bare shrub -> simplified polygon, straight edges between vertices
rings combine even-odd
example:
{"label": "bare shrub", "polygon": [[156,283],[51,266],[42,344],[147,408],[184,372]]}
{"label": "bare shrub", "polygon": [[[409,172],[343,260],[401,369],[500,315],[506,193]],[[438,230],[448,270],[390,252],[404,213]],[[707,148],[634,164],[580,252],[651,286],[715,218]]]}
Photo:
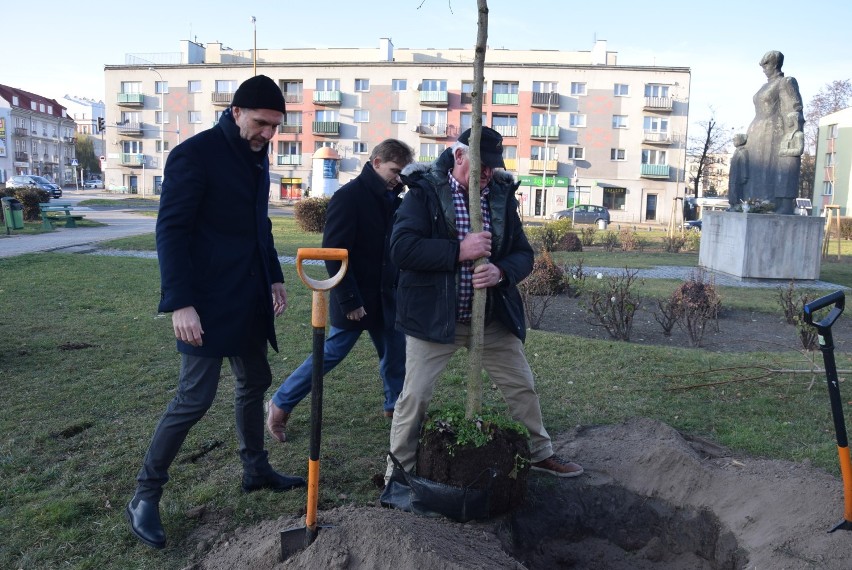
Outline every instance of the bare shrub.
{"label": "bare shrub", "polygon": [[795,280],[791,280],[786,288],[778,287],[778,301],[783,311],[786,323],[796,327],[802,347],[808,351],[813,351],[818,348],[818,344],[817,340],[818,336],[816,328],[806,323],[803,317],[804,306],[819,296],[818,293],[809,291],[801,291],[796,289]]}
{"label": "bare shrub", "polygon": [[576,263],[566,265],[563,269],[567,284],[566,293],[572,297],[577,297],[581,295],[586,287],[586,274],[584,268],[584,261],[581,257]]}
{"label": "bare shrub", "polygon": [[559,241],[557,248],[560,251],[579,252],[583,251],[582,241],[576,233],[572,232],[566,232]]}
{"label": "bare shrub", "polygon": [[671,302],[677,305],[677,323],[689,336],[692,346],[699,347],[708,322],[716,320],[721,306],[721,300],[718,294],[713,280],[705,281],[703,272],[700,271],[691,275],[688,280],[679,286],[672,295]]}
{"label": "bare shrub", "polygon": [[678,253],[684,248],[686,241],[684,237],[676,235],[672,236],[663,236],[663,248],[666,252],[673,253]]}
{"label": "bare shrub", "polygon": [[606,231],[602,236],[600,242],[602,244],[606,252],[612,252],[619,244],[618,236],[615,232],[611,231]]}
{"label": "bare shrub", "polygon": [[596,231],[597,231],[595,227],[584,227],[580,229],[580,237],[581,241],[584,246],[591,246],[595,243]]}
{"label": "bare shrub", "polygon": [[638,270],[630,270],[626,268],[623,272],[602,277],[603,283],[600,287],[590,287],[585,296],[584,305],[595,317],[613,339],[629,341],[635,314],[640,306],[640,300],[631,289],[637,281]]}
{"label": "bare shrub", "polygon": [[654,318],[662,327],[664,336],[669,337],[677,321],[679,313],[679,306],[673,295],[664,300],[657,300],[657,306],[660,312],[654,312]]}
{"label": "bare shrub", "polygon": [[626,228],[619,231],[618,237],[622,251],[634,251],[641,250],[643,246],[642,241],[637,232]]}
{"label": "bare shrub", "polygon": [[330,198],[326,197],[317,197],[315,198],[306,198],[296,203],[293,211],[295,220],[302,231],[313,233],[323,233],[326,217],[326,213]]}
{"label": "bare shrub", "polygon": [[684,239],[684,248],[688,251],[699,251],[700,246],[701,234],[699,230],[695,229],[691,229],[686,232]]}
{"label": "bare shrub", "polygon": [[532,329],[538,329],[547,308],[555,297],[566,290],[567,286],[563,270],[553,262],[550,253],[545,251],[535,258],[532,273],[518,285],[524,306],[526,315]]}

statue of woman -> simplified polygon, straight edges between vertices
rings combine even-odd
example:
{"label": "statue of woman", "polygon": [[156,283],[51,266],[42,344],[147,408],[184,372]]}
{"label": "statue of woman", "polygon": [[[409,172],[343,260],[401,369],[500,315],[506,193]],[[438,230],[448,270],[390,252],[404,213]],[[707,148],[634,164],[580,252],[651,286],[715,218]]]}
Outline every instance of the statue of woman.
{"label": "statue of woman", "polygon": [[797,82],[793,77],[785,77],[781,69],[784,57],[780,51],[768,51],[759,62],[767,78],[767,82],[754,94],[755,117],[748,129],[746,146],[749,158],[748,177],[744,190],[745,198],[774,202],[776,214],[793,214],[795,201],[798,191],[801,158],[804,148],[802,101]]}

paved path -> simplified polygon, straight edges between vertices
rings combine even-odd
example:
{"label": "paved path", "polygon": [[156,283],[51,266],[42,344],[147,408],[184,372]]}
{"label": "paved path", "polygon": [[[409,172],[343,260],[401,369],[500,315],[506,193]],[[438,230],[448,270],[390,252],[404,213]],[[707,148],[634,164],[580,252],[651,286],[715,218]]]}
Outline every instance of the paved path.
{"label": "paved path", "polygon": [[56,231],[32,235],[15,235],[0,237],[0,257],[8,257],[28,253],[51,251],[67,248],[85,246],[109,240],[154,232],[156,220],[155,216],[148,216],[123,210],[100,210],[84,207],[75,207],[75,211],[85,215],[86,219],[108,224],[104,226],[87,228],[83,227],[71,228],[58,227]]}
{"label": "paved path", "polygon": [[[58,228],[57,231],[34,235],[16,235],[0,238],[0,257],[8,257],[23,254],[58,250],[72,252],[117,256],[156,258],[156,252],[150,251],[146,252],[102,249],[97,246],[98,242],[154,232],[156,218],[126,210],[104,209],[99,210],[85,207],[78,207],[74,210],[85,214],[85,218],[107,224],[96,228]],[[699,271],[696,267],[682,266],[658,266],[654,268],[638,270],[637,277],[686,280]],[[783,280],[742,280],[720,273],[708,273],[718,286],[776,288],[788,284]],[[817,289],[836,290],[846,287],[822,281],[798,281],[797,286]],[[608,267],[584,267],[587,278],[594,278],[598,272],[604,275],[619,274],[623,269]],[[296,263],[293,256],[280,256],[280,262],[288,264]]]}

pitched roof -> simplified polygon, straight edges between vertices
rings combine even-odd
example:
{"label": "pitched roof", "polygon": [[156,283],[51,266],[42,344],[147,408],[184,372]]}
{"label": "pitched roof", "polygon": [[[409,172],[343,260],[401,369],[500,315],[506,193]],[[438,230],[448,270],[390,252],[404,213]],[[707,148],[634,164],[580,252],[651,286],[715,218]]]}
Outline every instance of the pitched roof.
{"label": "pitched roof", "polygon": [[[36,102],[36,112],[61,118],[67,115],[62,113],[67,109],[54,99],[45,97],[20,89],[0,84],[0,98],[4,99],[13,107],[18,107],[30,111],[32,110],[32,102]],[[42,103],[45,107],[45,111],[39,111]],[[14,97],[17,97],[17,104],[13,103]],[[50,106],[51,112],[46,111]]]}

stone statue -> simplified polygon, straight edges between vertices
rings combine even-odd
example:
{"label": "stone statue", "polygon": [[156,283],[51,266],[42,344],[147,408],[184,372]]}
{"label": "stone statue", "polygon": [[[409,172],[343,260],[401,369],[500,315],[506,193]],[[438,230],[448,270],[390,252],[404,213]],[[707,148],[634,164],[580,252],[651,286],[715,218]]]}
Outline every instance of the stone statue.
{"label": "stone statue", "polygon": [[744,199],[745,193],[745,186],[748,181],[749,162],[748,159],[748,151],[745,146],[747,141],[747,135],[741,133],[734,136],[733,141],[735,148],[731,160],[729,172],[729,179],[728,194],[729,204],[733,207],[737,206]]}
{"label": "stone statue", "polygon": [[747,151],[747,174],[738,174],[742,187],[742,195],[737,199],[769,201],[775,204],[775,212],[779,214],[793,214],[795,201],[798,191],[801,159],[804,149],[804,122],[802,100],[796,79],[785,76],[781,69],[784,57],[780,51],[768,51],[759,62],[768,80],[754,96],[755,117],[748,129],[744,150]]}

